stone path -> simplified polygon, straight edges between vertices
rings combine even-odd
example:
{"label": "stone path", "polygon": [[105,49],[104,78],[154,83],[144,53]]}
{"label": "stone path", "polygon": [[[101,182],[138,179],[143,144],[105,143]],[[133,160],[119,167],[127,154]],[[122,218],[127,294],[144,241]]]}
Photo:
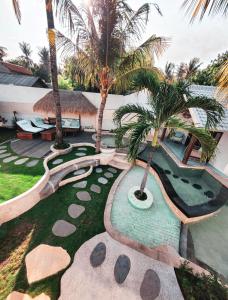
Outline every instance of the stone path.
{"label": "stone path", "polygon": [[82,151],[87,151],[87,148],[83,147],[79,147],[79,148],[76,149]]}
{"label": "stone path", "polygon": [[48,277],[55,274],[64,269],[69,265],[71,259],[69,255],[66,250],[61,247],[57,247],[41,244],[28,253],[25,258],[25,262],[27,274],[27,277],[29,284],[40,280]]}
{"label": "stone path", "polygon": [[96,169],[95,167],[95,172],[98,173],[102,173],[103,171],[103,169],[99,167],[97,167]]}
{"label": "stone path", "polygon": [[101,187],[95,184],[92,184],[90,188],[91,191],[99,194],[101,193]]}
{"label": "stone path", "polygon": [[0,150],[0,154],[2,154],[8,151],[6,150]]}
{"label": "stone path", "polygon": [[107,299],[118,300],[122,299],[141,300],[184,300],[175,275],[174,268],[159,261],[157,261],[114,240],[105,232],[94,237],[83,244],[76,253],[72,265],[66,271],[62,277],[61,282],[61,294],[59,300],[70,300],[81,299],[85,300],[100,299]]}
{"label": "stone path", "polygon": [[105,175],[104,176],[108,178],[112,178],[114,176],[113,173],[107,172],[103,174]]}
{"label": "stone path", "polygon": [[86,191],[79,191],[81,192],[77,192],[77,195],[76,193],[77,198],[81,201],[90,201],[91,199],[91,198],[90,194]]}
{"label": "stone path", "polygon": [[117,173],[117,170],[111,167],[109,167],[108,170],[109,171],[115,174]]}
{"label": "stone path", "polygon": [[3,146],[0,146],[1,151],[2,149],[6,149],[8,147],[5,145],[1,145]]}
{"label": "stone path", "polygon": [[74,218],[74,219],[79,217],[85,210],[85,207],[81,206],[82,205],[71,204],[68,209],[68,213],[70,216],[70,217]]}
{"label": "stone path", "polygon": [[98,182],[104,185],[108,183],[108,180],[106,178],[102,177],[100,177],[99,179],[98,177]]}
{"label": "stone path", "polygon": [[87,184],[87,181],[81,181],[76,183],[72,186],[75,188],[86,188]]}
{"label": "stone path", "polygon": [[82,168],[83,169],[76,170],[73,174],[77,176],[78,175],[84,174],[86,171],[86,169]]}
{"label": "stone path", "polygon": [[21,165],[25,163],[25,162],[29,160],[29,158],[22,158],[14,162],[15,165]]}
{"label": "stone path", "polygon": [[76,231],[76,226],[64,220],[59,220],[57,221],[56,221],[52,229],[52,231],[55,236],[62,237],[66,237],[70,235]]}
{"label": "stone path", "polygon": [[86,156],[86,153],[80,152],[74,154],[79,157]]}
{"label": "stone path", "polygon": [[33,160],[29,161],[26,165],[28,167],[33,167],[37,165],[39,161],[40,160]]}
{"label": "stone path", "polygon": [[3,159],[3,163],[7,163],[17,159],[19,157],[17,156],[9,156],[11,157],[6,157],[8,158]]}
{"label": "stone path", "polygon": [[63,159],[57,159],[52,162],[53,165],[57,165],[63,162]]}
{"label": "stone path", "polygon": [[11,156],[11,153],[3,153],[5,154],[0,154],[0,158],[5,158],[6,157]]}

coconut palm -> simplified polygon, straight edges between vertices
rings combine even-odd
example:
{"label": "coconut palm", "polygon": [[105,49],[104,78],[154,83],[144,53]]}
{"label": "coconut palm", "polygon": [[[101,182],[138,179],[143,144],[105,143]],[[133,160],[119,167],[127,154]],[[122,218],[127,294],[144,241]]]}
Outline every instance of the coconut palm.
{"label": "coconut palm", "polygon": [[24,67],[29,68],[27,69],[31,69],[31,68],[33,64],[33,60],[32,62],[31,56],[32,52],[30,44],[29,44],[25,42],[20,42],[22,43],[19,43],[20,50],[22,51],[22,55],[18,58],[23,62]]}
{"label": "coconut palm", "polygon": [[165,76],[166,80],[170,81],[168,82],[173,82],[175,77],[174,75],[175,65],[174,63],[168,62],[167,62],[165,66]]}
{"label": "coconut palm", "polygon": [[186,69],[186,74],[185,79],[189,79],[196,74],[198,70],[202,63],[200,63],[200,59],[196,57],[192,59],[191,59],[189,63],[187,64]]}
{"label": "coconut palm", "polygon": [[[210,157],[213,153],[216,145],[214,140],[206,129],[200,129],[186,123],[181,120],[178,115],[186,111],[187,109],[195,107],[203,109],[207,115],[207,128],[211,126],[214,127],[221,119],[224,113],[223,107],[216,100],[200,96],[192,97],[189,91],[189,85],[185,82],[179,81],[173,84],[166,82],[159,82],[157,78],[151,73],[145,72],[136,77],[133,84],[139,90],[146,88],[148,91],[149,108],[134,104],[129,104],[121,107],[115,112],[114,121],[117,124],[116,135],[117,144],[120,143],[125,135],[129,135],[130,144],[128,156],[130,160],[134,160],[137,156],[138,150],[140,143],[144,141],[151,130],[153,129],[154,131],[152,143],[152,150],[158,146],[158,135],[161,128],[179,129],[186,130],[196,138],[198,139],[202,147],[202,159],[204,160]],[[141,196],[144,190],[152,157],[152,152],[150,152],[150,157],[148,158],[148,162],[145,174],[141,184],[140,190]],[[122,123],[122,119],[128,115],[131,115],[131,121],[127,123]]]}
{"label": "coconut palm", "polygon": [[[84,5],[79,9],[69,0],[71,8],[71,16],[74,23],[71,36],[67,37],[60,33],[58,34],[59,48],[63,49],[63,54],[68,55],[74,55],[80,59],[81,66],[90,85],[99,87],[101,99],[98,115],[96,147],[96,152],[100,151],[103,114],[109,92],[114,86],[121,90],[126,89],[129,78],[139,70],[145,68],[153,69],[156,73],[159,70],[153,67],[153,54],[159,55],[167,45],[166,39],[152,35],[143,43],[137,47],[137,45],[141,39],[141,35],[144,30],[147,23],[150,9],[150,5],[146,3],[137,10],[133,10],[124,0],[90,0],[90,6]],[[158,6],[154,4],[157,11],[161,14]]]}

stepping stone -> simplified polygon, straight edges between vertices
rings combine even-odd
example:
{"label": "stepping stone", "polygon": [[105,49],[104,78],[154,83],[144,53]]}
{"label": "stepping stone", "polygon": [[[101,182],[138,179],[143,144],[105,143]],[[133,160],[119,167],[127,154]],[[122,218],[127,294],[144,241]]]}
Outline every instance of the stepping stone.
{"label": "stepping stone", "polygon": [[7,152],[6,148],[5,150],[0,150],[0,154],[2,154],[6,152]]}
{"label": "stepping stone", "polygon": [[102,177],[100,177],[99,179],[98,177],[98,182],[105,185],[106,183],[107,185],[108,181],[106,178]]}
{"label": "stepping stone", "polygon": [[164,170],[165,174],[169,174],[167,175],[171,174],[171,171],[166,169]]}
{"label": "stepping stone", "polygon": [[181,178],[181,181],[188,184],[189,182],[190,181],[184,178]]}
{"label": "stepping stone", "polygon": [[76,153],[75,154],[75,155],[80,157],[85,156],[86,156],[86,153],[80,152]]}
{"label": "stepping stone", "polygon": [[213,198],[214,197],[214,193],[211,191],[207,191],[203,193],[209,198]]}
{"label": "stepping stone", "polygon": [[91,191],[96,193],[100,194],[101,190],[101,187],[95,184],[92,184],[90,188]]}
{"label": "stepping stone", "polygon": [[5,158],[12,155],[10,154],[12,153],[3,153],[5,154],[0,154],[0,158]]}
{"label": "stepping stone", "polygon": [[3,163],[7,163],[17,159],[19,157],[17,156],[12,156],[5,158],[3,161]]}
{"label": "stepping stone", "polygon": [[87,184],[87,181],[82,181],[77,183],[76,183],[72,186],[75,188],[85,188]]}
{"label": "stepping stone", "polygon": [[16,291],[14,291],[10,293],[6,299],[7,300],[50,300],[50,297],[43,293],[39,295],[34,298],[31,297],[27,294],[21,293]]}
{"label": "stepping stone", "polygon": [[90,263],[94,268],[100,266],[104,261],[106,257],[106,247],[104,243],[103,242],[99,242],[93,250],[90,256]]}
{"label": "stepping stone", "polygon": [[66,237],[70,235],[76,231],[76,226],[64,220],[57,220],[52,229],[53,234],[56,236],[62,237]]}
{"label": "stepping stone", "polygon": [[21,165],[25,163],[25,162],[29,160],[29,158],[22,158],[14,162],[15,165]]}
{"label": "stepping stone", "polygon": [[84,201],[90,201],[91,199],[91,198],[90,194],[86,191],[80,191],[79,193],[78,191],[76,195],[79,200]]}
{"label": "stepping stone", "polygon": [[140,295],[142,299],[143,300],[153,300],[157,298],[160,292],[161,286],[160,280],[159,277],[156,272],[151,269],[148,269],[145,274],[140,289]]}
{"label": "stepping stone", "polygon": [[117,260],[114,269],[114,273],[115,279],[118,284],[122,284],[125,280],[130,270],[131,264],[129,257],[125,255],[120,255]]}
{"label": "stepping stone", "polygon": [[80,147],[76,149],[79,149],[77,150],[83,151],[87,151],[87,148],[83,147]]}
{"label": "stepping stone", "polygon": [[36,166],[39,161],[40,160],[33,160],[29,162],[25,165],[28,167],[32,167]]}
{"label": "stepping stone", "polygon": [[203,188],[198,184],[194,184],[192,185],[195,189],[199,190]]}
{"label": "stepping stone", "polygon": [[104,173],[104,176],[108,178],[111,178],[115,175],[111,174],[113,173],[108,172]]}
{"label": "stepping stone", "polygon": [[81,206],[82,205],[71,204],[68,208],[68,214],[71,215],[69,216],[73,218],[77,218],[85,211],[85,207]]}
{"label": "stepping stone", "polygon": [[6,149],[8,147],[5,145],[1,145],[3,146],[0,146],[1,151],[2,149]]}
{"label": "stepping stone", "polygon": [[179,176],[175,174],[173,174],[173,178],[177,178],[175,179],[179,178]]}
{"label": "stepping stone", "polygon": [[98,167],[98,168],[95,169],[95,172],[98,173],[102,173],[103,171],[103,169]]}
{"label": "stepping stone", "polygon": [[115,174],[117,173],[117,170],[111,167],[109,167],[108,170],[109,171]]}
{"label": "stepping stone", "polygon": [[86,172],[86,170],[84,169],[80,169],[76,171],[72,174],[76,175],[80,175]]}
{"label": "stepping stone", "polygon": [[71,259],[69,255],[66,250],[61,247],[57,247],[41,244],[34,249],[26,255],[25,261],[27,274],[27,277],[29,284],[35,282],[53,275],[66,268],[70,264]]}
{"label": "stepping stone", "polygon": [[57,165],[63,162],[63,159],[57,159],[52,162],[53,165]]}

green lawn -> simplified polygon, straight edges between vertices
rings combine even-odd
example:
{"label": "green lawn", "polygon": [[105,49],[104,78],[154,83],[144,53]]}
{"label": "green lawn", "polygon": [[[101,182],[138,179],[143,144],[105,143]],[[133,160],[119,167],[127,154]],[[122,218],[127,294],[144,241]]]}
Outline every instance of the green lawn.
{"label": "green lawn", "polygon": [[[49,169],[51,169],[59,165],[53,165],[52,162],[53,161],[57,159],[63,159],[63,161],[62,163],[72,160],[80,157],[75,155],[78,152],[83,152],[87,154],[85,155],[94,155],[95,153],[95,149],[93,147],[87,146],[82,146],[80,147],[73,148],[73,150],[69,153],[62,155],[59,156],[49,161],[48,164]],[[84,148],[88,149],[86,151],[78,150],[78,148]]]}
{"label": "green lawn", "polygon": [[[0,204],[16,196],[17,196],[31,188],[41,177],[44,173],[43,160],[39,160],[38,164],[36,166],[29,168],[24,165],[26,164],[20,165],[14,165],[14,161],[7,163],[3,163],[4,158],[0,158]],[[9,144],[7,144],[7,152],[11,152],[13,156],[17,156],[11,149]],[[32,158],[29,160],[33,160]],[[22,158],[22,156],[19,157]]]}
{"label": "green lawn", "polygon": [[[52,277],[29,286],[27,282],[24,261],[25,254],[29,252],[39,244],[44,243],[55,246],[60,246],[67,250],[72,259],[77,250],[85,241],[98,234],[105,231],[103,220],[104,209],[109,191],[120,171],[110,179],[107,185],[98,184],[103,187],[101,194],[90,192],[92,200],[88,202],[83,202],[78,200],[75,195],[78,189],[72,187],[73,184],[69,184],[56,191],[56,193],[43,200],[30,210],[18,218],[0,226],[0,300],[5,300],[7,296],[11,291],[15,290],[28,293],[32,296],[38,295],[43,292],[51,296],[52,300],[57,300],[60,292],[60,281],[63,271]],[[52,227],[58,219],[63,219],[76,225],[77,229],[75,233],[68,237],[64,238],[57,237],[52,234]],[[73,203],[79,204],[85,206],[86,210],[79,218],[75,220],[70,217],[67,212],[68,206]],[[84,180],[88,180],[87,189],[92,183],[96,183],[101,174],[94,172]],[[103,167],[105,172],[108,167]]]}
{"label": "green lawn", "polygon": [[0,143],[4,142],[5,141],[16,137],[16,131],[15,129],[1,128],[0,126]]}

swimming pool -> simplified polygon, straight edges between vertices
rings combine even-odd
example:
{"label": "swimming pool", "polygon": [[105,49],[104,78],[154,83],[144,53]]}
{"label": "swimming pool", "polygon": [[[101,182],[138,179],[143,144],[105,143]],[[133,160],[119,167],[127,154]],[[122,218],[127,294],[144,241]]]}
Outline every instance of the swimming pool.
{"label": "swimming pool", "polygon": [[[194,217],[210,213],[217,210],[219,208],[228,200],[228,192],[226,187],[219,182],[205,170],[186,168],[180,168],[166,152],[161,146],[160,148],[153,153],[152,166],[158,174],[168,195],[178,208],[182,210],[187,217]],[[149,146],[140,155],[140,159],[147,160],[149,150]]]}
{"label": "swimming pool", "polygon": [[135,185],[139,185],[140,181],[143,177],[144,171],[142,167],[135,166],[125,176],[120,183],[115,193],[111,213],[111,222],[114,228],[124,234],[124,235],[149,247],[155,247],[161,245],[169,245],[173,247],[178,251],[179,249],[180,222],[168,207],[156,179],[150,174],[149,174],[146,187],[148,188],[153,195],[154,201],[151,207],[146,210],[141,210],[133,207],[128,200],[128,192],[131,187]]}

